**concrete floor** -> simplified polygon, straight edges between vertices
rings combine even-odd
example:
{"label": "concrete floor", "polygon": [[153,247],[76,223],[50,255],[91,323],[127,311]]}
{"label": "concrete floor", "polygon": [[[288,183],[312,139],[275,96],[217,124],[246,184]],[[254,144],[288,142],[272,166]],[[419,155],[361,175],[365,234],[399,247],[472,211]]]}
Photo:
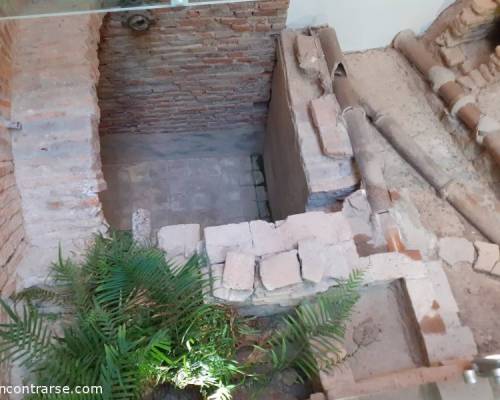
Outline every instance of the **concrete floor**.
{"label": "concrete floor", "polygon": [[423,355],[416,336],[411,333],[417,331],[416,326],[406,316],[409,303],[405,303],[406,297],[402,288],[398,282],[389,284],[374,286],[364,290],[360,299],[353,313],[352,319],[347,330],[345,347],[348,353],[355,352],[353,358],[349,359],[348,363],[352,370],[356,381],[397,371],[419,367],[424,365]]}
{"label": "concrete floor", "polygon": [[197,223],[206,226],[240,222],[257,219],[265,219],[269,217],[260,159],[255,153],[259,150],[257,135],[246,133],[237,133],[233,135],[227,133],[218,135],[110,135],[102,138],[102,155],[104,176],[109,188],[100,194],[106,218],[113,228],[127,230],[131,228],[131,216],[134,210],[142,208],[152,211],[153,231],[167,225]]}

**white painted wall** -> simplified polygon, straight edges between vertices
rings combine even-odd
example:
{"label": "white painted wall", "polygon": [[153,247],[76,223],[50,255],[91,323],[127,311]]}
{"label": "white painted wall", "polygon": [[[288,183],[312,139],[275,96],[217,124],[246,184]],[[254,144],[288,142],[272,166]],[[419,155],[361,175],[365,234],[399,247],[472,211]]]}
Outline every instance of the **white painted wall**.
{"label": "white painted wall", "polygon": [[312,25],[328,24],[336,29],[341,45],[345,51],[357,51],[386,46],[390,44],[397,33],[405,29],[412,29],[418,34],[422,33],[444,9],[454,2],[454,0],[291,0],[287,23],[289,28],[300,28]]}

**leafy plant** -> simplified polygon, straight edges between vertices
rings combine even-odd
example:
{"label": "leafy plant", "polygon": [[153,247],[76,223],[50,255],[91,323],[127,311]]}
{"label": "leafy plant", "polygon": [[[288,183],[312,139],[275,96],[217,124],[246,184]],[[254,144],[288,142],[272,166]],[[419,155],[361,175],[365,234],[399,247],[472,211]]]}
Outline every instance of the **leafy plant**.
{"label": "leafy plant", "polygon": [[[52,268],[53,287],[31,288],[17,295],[15,307],[0,299],[0,305],[8,314],[10,321],[0,325],[0,361],[18,362],[34,375],[38,385],[79,386],[102,386],[103,394],[94,397],[106,399],[138,399],[149,388],[162,384],[169,384],[181,389],[196,386],[208,400],[229,400],[236,388],[257,380],[261,377],[286,368],[295,367],[307,377],[315,376],[321,368],[331,368],[342,360],[341,344],[351,311],[358,298],[361,274],[356,272],[345,282],[339,282],[339,286],[320,296],[313,302],[305,302],[283,320],[277,331],[264,337],[252,335],[252,320],[241,317],[228,307],[204,303],[204,296],[211,282],[202,273],[202,258],[195,256],[181,266],[173,265],[159,249],[137,246],[127,233],[114,233],[109,239],[98,235],[80,266],[60,256]],[[245,360],[238,359],[238,349],[249,344],[255,349]],[[74,394],[52,398],[78,398]],[[51,317],[55,313],[60,317],[55,323]],[[41,308],[51,304],[51,309]]]}

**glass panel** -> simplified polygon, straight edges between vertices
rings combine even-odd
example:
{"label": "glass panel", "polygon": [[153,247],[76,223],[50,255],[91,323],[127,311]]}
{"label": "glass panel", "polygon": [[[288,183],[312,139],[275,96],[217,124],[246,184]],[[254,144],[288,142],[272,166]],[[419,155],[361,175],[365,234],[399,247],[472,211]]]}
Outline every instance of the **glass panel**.
{"label": "glass panel", "polygon": [[249,0],[0,0],[0,20],[5,19],[14,19],[40,16],[61,15],[100,12],[125,11],[129,10],[162,8],[221,3],[248,1]]}

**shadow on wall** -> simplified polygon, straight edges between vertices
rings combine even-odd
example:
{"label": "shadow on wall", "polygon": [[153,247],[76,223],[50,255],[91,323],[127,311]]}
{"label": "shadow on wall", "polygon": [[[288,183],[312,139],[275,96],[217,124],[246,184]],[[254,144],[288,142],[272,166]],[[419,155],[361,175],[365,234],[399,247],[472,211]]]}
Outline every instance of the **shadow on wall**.
{"label": "shadow on wall", "polygon": [[411,29],[418,33],[423,33],[443,10],[452,4],[454,0],[369,0],[311,0],[306,2],[302,0],[291,0],[287,22],[287,26],[291,28],[301,28],[312,25],[328,24],[336,29],[344,51],[357,51],[388,46],[399,31],[406,29]]}

